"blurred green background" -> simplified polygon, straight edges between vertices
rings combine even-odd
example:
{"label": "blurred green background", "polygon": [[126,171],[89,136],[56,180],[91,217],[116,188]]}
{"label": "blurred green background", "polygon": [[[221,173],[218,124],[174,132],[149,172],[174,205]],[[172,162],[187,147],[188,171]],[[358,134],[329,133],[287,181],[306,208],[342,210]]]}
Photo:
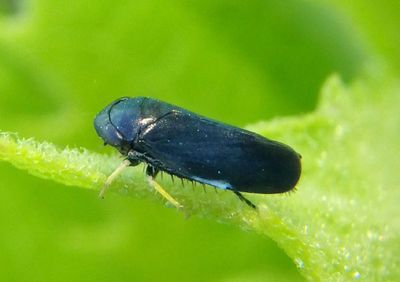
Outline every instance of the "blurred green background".
{"label": "blurred green background", "polygon": [[[388,63],[396,71],[400,65],[398,50],[400,39],[398,29],[400,25],[398,1],[366,3],[362,1],[269,1],[102,1],[0,0],[0,130],[17,132],[22,136],[53,142],[59,146],[84,147],[97,152],[111,153],[112,149],[104,147],[92,128],[94,115],[110,101],[122,96],[149,96],[159,98],[222,121],[240,126],[278,116],[299,114],[312,111],[317,103],[319,88],[331,73],[338,73],[345,82],[351,83],[370,61]],[[158,203],[110,194],[106,201],[99,201],[94,192],[58,184],[34,177],[5,163],[0,163],[0,281],[180,281],[303,281],[292,261],[269,239],[228,226],[197,218],[186,220],[181,214]]]}

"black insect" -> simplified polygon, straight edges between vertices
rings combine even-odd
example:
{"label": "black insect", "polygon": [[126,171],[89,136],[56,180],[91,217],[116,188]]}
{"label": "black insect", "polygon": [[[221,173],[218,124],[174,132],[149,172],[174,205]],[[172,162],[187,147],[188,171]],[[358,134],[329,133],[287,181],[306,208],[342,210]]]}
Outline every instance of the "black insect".
{"label": "black insect", "polygon": [[264,194],[283,193],[292,190],[298,181],[301,173],[301,156],[287,145],[265,138],[252,132],[209,119],[176,106],[152,98],[138,97],[136,98],[122,98],[113,102],[101,111],[94,120],[94,126],[99,136],[108,144],[118,149],[126,158],[119,168],[110,176],[100,194],[101,196],[115,177],[127,166],[135,166],[142,162],[148,165],[146,172],[153,187],[177,207],[181,207],[154,179],[160,170],[174,176],[231,191],[250,206],[255,208],[254,204],[244,197],[240,192],[244,192]]}

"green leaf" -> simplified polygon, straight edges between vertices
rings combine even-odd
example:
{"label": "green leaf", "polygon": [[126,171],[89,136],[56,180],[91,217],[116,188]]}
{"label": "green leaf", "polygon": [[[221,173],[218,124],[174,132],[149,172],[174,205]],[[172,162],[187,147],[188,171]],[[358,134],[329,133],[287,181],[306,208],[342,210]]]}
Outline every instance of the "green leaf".
{"label": "green leaf", "polygon": [[[345,87],[337,76],[331,77],[323,88],[318,109],[314,113],[297,117],[278,119],[249,126],[253,131],[289,144],[303,155],[303,174],[296,192],[285,195],[248,195],[258,206],[259,212],[252,211],[229,192],[203,193],[201,189],[188,189],[191,184],[185,184],[186,189],[182,189],[180,183],[173,183],[166,177],[160,181],[174,197],[178,199],[189,213],[233,224],[273,238],[295,262],[303,276],[309,280],[330,281],[366,280],[371,281],[398,281],[400,277],[399,260],[400,246],[398,212],[397,203],[400,198],[400,161],[397,153],[400,137],[398,107],[400,103],[400,82],[392,78],[373,74],[354,82],[350,87]],[[7,161],[38,176],[51,179],[69,185],[99,190],[106,177],[121,161],[120,157],[95,154],[83,149],[58,149],[52,144],[20,139],[10,133],[0,133],[0,159]],[[129,168],[110,188],[123,194],[158,198],[146,184],[142,167]]]}

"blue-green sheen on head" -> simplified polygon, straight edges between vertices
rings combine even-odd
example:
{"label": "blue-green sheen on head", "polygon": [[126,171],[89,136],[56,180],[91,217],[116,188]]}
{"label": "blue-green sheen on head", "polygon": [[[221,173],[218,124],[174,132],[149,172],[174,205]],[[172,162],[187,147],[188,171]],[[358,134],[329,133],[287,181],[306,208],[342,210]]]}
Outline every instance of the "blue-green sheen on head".
{"label": "blue-green sheen on head", "polygon": [[145,98],[139,97],[137,98],[121,98],[113,102],[107,106],[95,117],[94,126],[98,135],[103,139],[105,143],[117,148],[123,147],[128,142],[133,141],[140,127],[139,123],[141,119],[140,117],[141,113],[141,104]]}
{"label": "blue-green sheen on head", "polygon": [[97,133],[104,141],[107,144],[117,148],[121,153],[125,154],[131,149],[130,146],[143,128],[158,119],[157,118],[170,111],[170,108],[168,104],[161,104],[156,100],[150,98],[140,97],[130,98],[126,97],[116,100],[107,106],[95,117],[94,126]]}

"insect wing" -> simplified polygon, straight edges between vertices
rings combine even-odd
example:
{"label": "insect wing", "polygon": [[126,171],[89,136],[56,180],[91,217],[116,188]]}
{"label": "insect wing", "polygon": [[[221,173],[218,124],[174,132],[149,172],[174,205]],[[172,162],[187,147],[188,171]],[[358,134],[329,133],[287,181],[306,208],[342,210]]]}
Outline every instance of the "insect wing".
{"label": "insect wing", "polygon": [[151,164],[160,169],[176,175],[220,188],[255,193],[280,193],[292,189],[297,182],[300,174],[300,162],[298,154],[288,146],[265,138],[251,132],[217,122],[183,110],[179,110],[167,115],[150,126],[141,134],[139,145],[148,156]]}

